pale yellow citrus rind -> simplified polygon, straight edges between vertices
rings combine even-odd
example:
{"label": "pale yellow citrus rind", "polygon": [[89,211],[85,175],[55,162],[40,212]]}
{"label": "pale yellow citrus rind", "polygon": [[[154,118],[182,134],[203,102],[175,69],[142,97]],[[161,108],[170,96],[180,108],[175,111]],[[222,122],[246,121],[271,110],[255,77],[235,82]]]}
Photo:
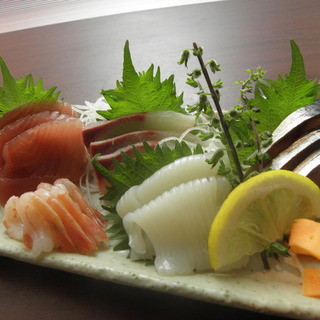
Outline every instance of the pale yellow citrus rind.
{"label": "pale yellow citrus rind", "polygon": [[[279,189],[279,194],[286,190],[293,202],[296,197],[303,200],[306,205],[301,209],[299,206],[299,213],[295,212],[292,217],[286,216],[285,225],[277,226],[271,226],[274,222],[268,218],[264,220],[265,227],[274,231],[265,242],[278,240],[271,238],[276,234],[288,232],[294,219],[301,217],[305,218],[320,217],[320,189],[314,182],[305,177],[290,171],[282,170],[275,170],[262,173],[242,183],[233,190],[224,202],[214,220],[209,234],[208,245],[210,260],[211,265],[213,269],[218,270],[230,264],[235,264],[240,256],[244,258],[264,249],[262,243],[256,243],[256,237],[251,239],[247,234],[243,237],[244,246],[241,245],[241,236],[236,243],[233,235],[238,231],[240,218],[245,210],[259,199],[264,199],[270,194],[277,194]],[[286,209],[286,204],[281,202],[276,196],[279,205]],[[233,255],[229,254],[233,249],[238,250]],[[259,200],[260,205],[265,200]],[[279,223],[279,219],[275,219]],[[287,197],[285,201],[288,201]],[[264,226],[259,227],[264,228]]]}

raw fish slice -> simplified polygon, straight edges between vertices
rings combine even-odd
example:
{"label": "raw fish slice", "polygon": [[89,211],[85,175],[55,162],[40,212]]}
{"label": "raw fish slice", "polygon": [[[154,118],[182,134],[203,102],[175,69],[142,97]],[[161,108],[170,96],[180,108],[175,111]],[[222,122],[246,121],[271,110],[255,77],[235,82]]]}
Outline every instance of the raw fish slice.
{"label": "raw fish slice", "polygon": [[316,150],[320,148],[320,130],[315,130],[305,135],[301,138],[293,142],[290,147],[285,150],[279,154],[272,160],[271,164],[271,168],[274,170],[280,169],[289,170],[294,170],[295,167]]}
{"label": "raw fish slice", "polygon": [[82,126],[81,121],[75,118],[67,118],[53,121],[41,124],[24,132],[18,136],[6,143],[3,149],[3,156],[5,163],[0,174],[4,177],[13,178],[51,176],[56,178],[63,177],[67,178],[75,182],[79,180],[80,176],[85,172],[87,160],[86,152],[81,138]]}
{"label": "raw fish slice", "polygon": [[94,141],[104,140],[119,136],[133,131],[154,130],[172,131],[181,133],[195,125],[195,117],[171,111],[155,111],[151,112],[148,112],[130,115],[116,118],[110,121],[100,121],[90,124],[83,129],[83,139],[87,148],[89,148],[90,143]]}
{"label": "raw fish slice", "polygon": [[[119,150],[111,154],[97,157],[96,160],[100,162],[103,166],[109,170],[113,170],[114,168],[114,160],[117,160],[118,162],[122,162],[122,152],[131,157],[134,155],[134,150],[132,146],[127,146],[127,147],[119,149]],[[94,173],[96,181],[101,192],[101,193],[105,193],[106,191],[106,186],[109,186],[109,182],[96,170],[95,169]],[[144,148],[143,143],[136,143],[138,144],[134,144],[135,148],[140,152],[144,152]],[[158,141],[147,141],[150,147],[154,148],[157,145]]]}
{"label": "raw fish slice", "polygon": [[150,130],[146,130],[144,131],[138,131],[132,132],[108,139],[99,141],[95,141],[90,143],[89,152],[92,157],[96,154],[101,153],[99,154],[104,155],[116,152],[118,149],[126,147],[140,142],[147,141],[158,141],[166,137],[174,136],[175,137],[179,136],[179,134],[175,132],[162,131]]}
{"label": "raw fish slice", "polygon": [[12,196],[19,196],[26,192],[31,191],[36,189],[40,182],[50,182],[52,183],[56,180],[57,176],[32,177],[18,178],[5,178],[0,175],[0,205],[4,206],[8,200]]}
{"label": "raw fish slice", "polygon": [[59,247],[65,252],[76,252],[75,247],[69,236],[66,231],[65,227],[61,220],[60,216],[53,210],[51,206],[38,195],[32,193],[31,199],[31,203],[34,207],[45,220],[48,224],[55,240],[57,247]]}
{"label": "raw fish slice", "polygon": [[131,187],[120,199],[117,204],[117,212],[122,218],[128,213],[136,210],[175,186],[193,180],[200,178],[208,178],[217,174],[218,166],[213,167],[205,161],[210,157],[206,154],[198,154],[178,159],[172,163],[169,164],[157,171],[140,185]]}
{"label": "raw fish slice", "polygon": [[24,225],[24,243],[27,248],[31,249],[33,254],[37,256],[42,252],[49,252],[58,246],[57,240],[51,230],[50,226],[40,213],[32,204],[33,193],[29,192],[22,195],[19,199],[17,203],[16,209]]}
{"label": "raw fish slice", "polygon": [[129,236],[129,244],[135,257],[146,258],[150,254],[149,243],[151,243],[155,252],[155,268],[162,275],[192,274],[196,271],[205,271],[211,269],[209,261],[208,248],[207,242],[210,229],[213,220],[215,216],[231,189],[230,184],[226,178],[222,177],[211,177],[196,180],[174,187],[169,191],[164,193],[141,208],[129,213],[124,217],[123,222],[125,228]]}
{"label": "raw fish slice", "polygon": [[[7,142],[14,138],[25,131],[34,127],[40,124],[58,119],[61,119],[69,117],[68,115],[61,114],[57,111],[52,112],[46,111],[34,114],[28,115],[13,122],[4,127],[0,132],[0,151],[2,155],[2,150],[6,142]],[[4,161],[2,157],[0,157],[0,166],[4,165]]]}
{"label": "raw fish slice", "polygon": [[[88,237],[84,232],[72,215],[59,203],[55,197],[50,194],[56,187],[51,186],[50,191],[40,188],[39,188],[34,192],[39,196],[46,201],[49,206],[57,213],[61,220],[68,235],[74,246],[72,252],[77,252],[85,254],[90,254],[97,249],[97,244],[90,239]],[[61,189],[53,191],[56,193],[59,192],[63,192]]]}
{"label": "raw fish slice", "polygon": [[82,213],[79,207],[75,204],[67,193],[63,193],[59,192],[54,194],[55,197],[59,202],[76,220],[83,230],[91,240],[97,243],[103,240],[107,240],[107,237],[103,229],[95,221],[90,219],[86,214]]}
{"label": "raw fish slice", "polygon": [[36,102],[25,104],[21,106],[11,110],[4,114],[0,121],[0,130],[4,128],[7,125],[19,119],[29,115],[45,111],[53,112],[54,111],[58,111],[59,113],[68,115],[72,117],[76,117],[76,112],[72,109],[70,105],[64,102],[60,101],[43,101],[41,102]]}
{"label": "raw fish slice", "polygon": [[300,163],[293,171],[307,177],[312,180],[320,187],[320,149],[318,149],[311,154]]}
{"label": "raw fish slice", "polygon": [[78,187],[73,183],[69,180],[64,178],[62,178],[55,181],[54,186],[62,188],[61,186],[64,186],[67,190],[69,195],[74,202],[79,206],[80,210],[92,219],[93,219],[103,228],[104,224],[102,220],[103,216],[100,212],[89,206],[87,202],[84,199]]}
{"label": "raw fish slice", "polygon": [[285,118],[279,125],[275,130],[272,135],[272,144],[263,151],[269,154],[272,159],[277,156],[286,149],[289,148],[293,141],[297,140],[301,138],[306,134],[314,130],[319,129],[320,125],[320,100],[318,100],[310,105],[301,108],[292,113]]}
{"label": "raw fish slice", "polygon": [[[62,179],[56,186],[51,185],[48,183],[40,183],[36,191],[23,193],[20,198],[16,197],[11,197],[5,207],[5,213],[3,222],[8,232],[9,236],[17,240],[23,241],[26,247],[30,249],[35,256],[39,255],[43,252],[49,252],[56,248],[60,248],[63,252],[76,252],[84,254],[91,254],[97,249],[100,242],[107,239],[106,233],[93,217],[82,212],[78,204],[72,200],[66,188],[61,182],[68,185],[72,189],[72,183]],[[83,208],[86,205],[82,203]]]}
{"label": "raw fish slice", "polygon": [[23,223],[19,215],[18,214],[16,209],[17,201],[19,201],[19,197],[13,196],[8,201],[5,206],[4,211],[5,209],[5,214],[3,220],[3,224],[6,228],[9,235],[13,239],[22,241],[23,239]]}
{"label": "raw fish slice", "polygon": [[[118,162],[122,162],[122,153],[124,153],[130,157],[134,156],[134,149],[132,145],[130,145],[123,148],[118,149],[116,152],[110,154],[99,156],[96,158],[103,166],[109,170],[112,170],[114,167],[113,160],[117,160]],[[133,145],[138,151],[143,152],[145,151],[143,143],[137,143]],[[155,148],[155,147],[158,143],[158,141],[146,141],[150,147]]]}

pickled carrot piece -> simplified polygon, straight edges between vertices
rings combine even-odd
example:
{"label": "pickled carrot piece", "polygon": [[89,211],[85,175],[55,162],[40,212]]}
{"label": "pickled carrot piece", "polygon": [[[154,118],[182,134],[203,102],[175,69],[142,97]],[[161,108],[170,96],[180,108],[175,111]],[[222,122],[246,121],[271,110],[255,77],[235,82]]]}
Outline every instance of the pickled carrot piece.
{"label": "pickled carrot piece", "polygon": [[320,260],[320,223],[307,219],[297,219],[293,223],[290,235],[289,242],[290,249],[295,253],[300,254],[306,255],[310,255]]}
{"label": "pickled carrot piece", "polygon": [[320,297],[320,269],[318,268],[304,268],[303,273],[303,283],[302,287],[303,295],[309,297]]}

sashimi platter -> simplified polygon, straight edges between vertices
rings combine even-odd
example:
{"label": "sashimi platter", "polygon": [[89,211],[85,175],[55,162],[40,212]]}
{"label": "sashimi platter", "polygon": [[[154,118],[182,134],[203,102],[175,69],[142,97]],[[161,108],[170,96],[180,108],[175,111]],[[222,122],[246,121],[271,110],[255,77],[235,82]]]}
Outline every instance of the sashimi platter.
{"label": "sashimi platter", "polygon": [[[36,80],[30,75],[15,78],[0,56],[0,65],[3,81],[0,90],[0,164],[1,168],[0,191],[1,218],[0,235],[0,255],[50,268],[54,268],[98,279],[170,293],[219,304],[294,318],[320,319],[320,117],[319,84],[317,79],[307,79],[301,50],[291,39],[291,70],[274,80],[268,79],[260,67],[248,71],[248,78],[235,83],[239,88],[239,104],[228,110],[220,103],[220,96],[225,93],[219,75],[223,66],[208,57],[201,46],[194,42],[191,49],[183,50],[178,64],[186,70],[186,83],[194,89],[194,104],[184,104],[183,94],[177,94],[173,75],[166,79],[161,79],[160,67],[155,70],[153,65],[145,71],[135,71],[128,40],[124,45],[123,75],[114,89],[103,89],[97,101],[76,105],[62,99],[56,87],[46,89],[42,79]],[[199,66],[193,70],[187,67],[191,59]]]}

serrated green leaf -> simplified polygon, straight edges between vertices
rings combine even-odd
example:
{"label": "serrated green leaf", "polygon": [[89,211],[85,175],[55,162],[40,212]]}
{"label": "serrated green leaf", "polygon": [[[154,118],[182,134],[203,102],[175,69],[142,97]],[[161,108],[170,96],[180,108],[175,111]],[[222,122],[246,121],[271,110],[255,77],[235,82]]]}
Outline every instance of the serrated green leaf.
{"label": "serrated green leaf", "polygon": [[121,225],[117,224],[115,224],[113,225],[107,229],[107,232],[110,233],[114,234],[118,234],[122,229]]}
{"label": "serrated green leaf", "polygon": [[113,234],[108,238],[111,240],[120,240],[122,241],[128,238],[128,236],[120,231],[120,232]]}
{"label": "serrated green leaf", "polygon": [[255,118],[261,122],[258,126],[259,132],[268,131],[273,132],[275,129],[287,116],[301,107],[311,104],[316,100],[319,93],[320,87],[316,80],[310,81],[306,76],[303,58],[299,48],[295,42],[292,39],[290,42],[291,46],[292,58],[290,73],[283,76],[279,76],[277,80],[266,80],[262,83],[259,84],[255,91],[254,104],[260,108],[261,112],[255,115]]}
{"label": "serrated green leaf", "polygon": [[3,81],[3,85],[0,89],[0,116],[14,108],[26,103],[41,101],[57,100],[59,96],[60,92],[56,92],[56,86],[48,89],[44,89],[43,82],[41,77],[35,85],[34,81],[33,76],[30,74],[25,77],[16,80],[11,74],[7,66],[2,58],[0,56],[0,67],[2,75]]}
{"label": "serrated green leaf", "polygon": [[[119,221],[121,219],[118,214],[114,213],[109,213],[111,214],[107,214],[105,217],[105,220],[114,221],[112,220]],[[107,210],[107,209],[105,206],[104,208]]]}
{"label": "serrated green leaf", "polygon": [[152,111],[169,110],[182,113],[186,113],[184,109],[181,106],[183,102],[183,95],[176,96],[176,90],[174,82],[174,76],[172,75],[167,79],[161,82],[160,68],[157,68],[156,74],[154,76],[154,67],[152,64],[146,72],[137,73],[133,65],[129,48],[129,42],[126,41],[124,49],[124,57],[122,82],[117,81],[116,89],[106,90],[102,90],[102,94],[112,109],[105,111],[98,111],[98,113],[107,119],[111,119],[128,114]]}
{"label": "serrated green leaf", "polygon": [[[265,79],[261,82],[257,82],[254,94],[254,98],[249,101],[250,105],[259,108],[261,112],[249,115],[260,122],[261,123],[256,125],[258,134],[266,131],[273,132],[277,127],[287,116],[301,107],[311,104],[316,100],[319,93],[320,87],[315,80],[312,81],[306,77],[306,75],[303,58],[299,48],[295,42],[290,40],[292,60],[289,74],[282,76],[280,74],[276,80]],[[248,113],[244,112],[238,119],[232,119],[228,122],[228,126],[231,132],[234,141],[238,140],[243,142],[247,145],[238,150],[238,154],[241,161],[245,160],[257,150],[257,146],[250,142],[255,140],[250,122]],[[237,83],[243,84],[243,80]],[[236,111],[237,105],[234,109]]]}
{"label": "serrated green leaf", "polygon": [[120,251],[130,249],[130,247],[128,243],[128,238],[125,238],[125,239],[116,245],[113,249],[115,251]]}
{"label": "serrated green leaf", "polygon": [[[116,204],[121,197],[127,190],[133,186],[141,184],[144,180],[148,178],[154,173],[166,165],[180,158],[194,154],[204,153],[200,145],[196,146],[195,151],[191,150],[185,142],[181,142],[175,141],[175,146],[171,150],[165,143],[161,145],[157,145],[154,149],[144,142],[144,153],[141,152],[133,146],[134,150],[134,157],[130,158],[127,154],[123,153],[122,156],[122,163],[114,159],[114,169],[111,171],[107,169],[97,161],[95,156],[92,160],[92,163],[95,168],[102,176],[108,180],[111,186],[107,188],[107,193],[101,198],[109,203],[103,207],[113,213],[107,215],[106,217],[110,216],[114,222],[113,226],[106,231],[109,233],[116,233],[118,238],[126,234],[120,215],[116,220]],[[123,248],[125,244],[123,241],[119,248]]]}

